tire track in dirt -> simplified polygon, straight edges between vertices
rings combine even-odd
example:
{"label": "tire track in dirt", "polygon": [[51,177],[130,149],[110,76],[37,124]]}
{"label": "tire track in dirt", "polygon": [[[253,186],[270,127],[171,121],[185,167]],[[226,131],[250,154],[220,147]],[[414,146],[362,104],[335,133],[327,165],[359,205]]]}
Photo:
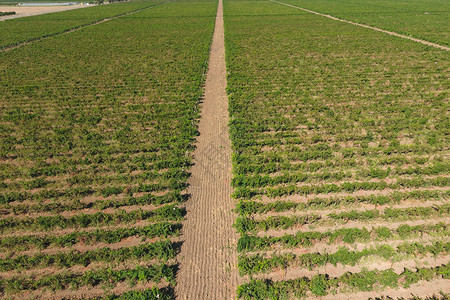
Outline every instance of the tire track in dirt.
{"label": "tire track in dirt", "polygon": [[175,294],[178,299],[234,299],[237,285],[237,256],[235,252],[238,235],[232,226],[235,218],[233,211],[234,201],[231,197],[231,145],[228,132],[228,104],[226,90],[226,73],[222,0],[219,0],[216,21],[209,59],[209,69],[207,73],[204,98],[201,110],[201,117],[198,129],[200,133],[194,153],[194,165],[191,170],[191,174],[188,191],[191,197],[186,203],[187,214],[182,231],[183,244],[179,256],[179,269]]}
{"label": "tire track in dirt", "polygon": [[394,32],[363,24],[350,21],[343,19],[338,18],[327,14],[325,14],[296,6],[273,0],[269,0],[269,1],[297,9],[302,10],[306,12],[321,16],[326,17],[333,20],[342,22],[369,29],[373,30],[394,36],[420,43],[425,45],[430,46],[444,50],[449,51],[450,49],[449,47],[444,46],[408,36]]}

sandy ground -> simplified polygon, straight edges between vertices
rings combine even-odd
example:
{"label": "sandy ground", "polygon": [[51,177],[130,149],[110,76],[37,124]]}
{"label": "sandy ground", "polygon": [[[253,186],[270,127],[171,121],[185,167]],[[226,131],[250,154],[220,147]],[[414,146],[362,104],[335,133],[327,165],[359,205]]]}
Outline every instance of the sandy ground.
{"label": "sandy ground", "polygon": [[232,226],[235,216],[232,210],[234,206],[234,201],[231,197],[232,190],[231,185],[231,145],[228,133],[228,103],[226,91],[226,75],[222,0],[219,0],[215,29],[212,44],[205,88],[205,95],[201,110],[201,118],[199,124],[199,135],[194,153],[194,165],[191,170],[190,186],[188,190],[192,197],[186,202],[187,215],[183,227],[183,243],[179,256],[180,268],[177,275],[177,282],[175,293],[178,299],[234,299],[237,286],[237,265],[236,246],[238,235]]}
{"label": "sandy ground", "polygon": [[72,5],[70,6],[43,6],[33,7],[11,6],[0,6],[0,12],[8,12],[13,11],[17,13],[15,15],[5,16],[0,17],[0,21],[4,21],[4,20],[17,18],[30,16],[43,14],[62,11],[88,7],[93,5]]}

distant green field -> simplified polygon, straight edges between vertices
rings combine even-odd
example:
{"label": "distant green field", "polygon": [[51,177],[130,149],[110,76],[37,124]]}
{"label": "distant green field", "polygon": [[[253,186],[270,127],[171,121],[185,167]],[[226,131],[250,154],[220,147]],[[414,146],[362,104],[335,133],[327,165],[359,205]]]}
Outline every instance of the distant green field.
{"label": "distant green field", "polygon": [[348,20],[373,26],[397,32],[444,45],[450,45],[450,1],[446,0],[357,0],[348,0],[344,1],[334,0],[280,0],[283,2]]}
{"label": "distant green field", "polygon": [[[446,51],[371,30],[340,22],[268,1],[225,1],[224,9],[231,139],[233,147],[233,178],[234,196],[238,202],[235,227],[241,234],[237,247],[239,272],[245,283],[238,288],[238,297],[244,299],[276,299],[305,298],[336,294],[335,299],[345,299],[348,293],[369,292],[380,295],[388,288],[408,288],[421,280],[433,282],[449,278],[449,225],[450,207],[448,147],[449,143],[448,100],[449,55]],[[443,263],[428,264],[423,258],[432,256]],[[401,268],[407,260],[410,267]]]}
{"label": "distant green field", "polygon": [[8,20],[0,23],[0,49],[33,40],[54,35],[60,33],[82,26],[90,24],[108,18],[124,14],[133,11],[150,7],[163,2],[159,0],[152,0],[145,2],[130,2],[107,5],[96,6],[53,13]]}

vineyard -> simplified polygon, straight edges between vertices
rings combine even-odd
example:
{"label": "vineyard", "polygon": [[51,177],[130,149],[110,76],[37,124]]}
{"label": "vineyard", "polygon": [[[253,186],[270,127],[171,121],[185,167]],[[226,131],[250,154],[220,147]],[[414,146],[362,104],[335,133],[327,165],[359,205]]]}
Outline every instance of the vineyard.
{"label": "vineyard", "polygon": [[[356,0],[223,0],[216,0],[139,0],[0,21],[0,299],[346,299],[450,299],[450,244],[449,81],[450,5],[448,1]],[[407,38],[392,35],[382,30],[397,33]],[[219,69],[220,59],[227,68]]]}
{"label": "vineyard", "polygon": [[442,45],[450,46],[450,34],[448,30],[448,20],[450,16],[450,3],[444,0],[422,1],[417,0],[409,1],[387,0],[363,1],[352,0],[339,2],[328,0],[283,0],[282,2],[291,5],[308,9],[340,18],[373,26],[422,39]]}
{"label": "vineyard", "polygon": [[[1,31],[11,35],[1,35],[1,45],[16,44],[31,38],[46,36],[101,19],[119,15],[124,16],[93,26],[86,27],[68,34],[57,35],[0,54],[0,135],[1,139],[0,158],[0,235],[0,294],[7,298],[74,297],[120,299],[168,299],[172,297],[177,267],[175,258],[180,246],[179,238],[187,195],[184,191],[187,184],[198,115],[198,100],[201,96],[216,7],[215,3],[173,3],[156,6],[153,2],[130,2],[18,19],[2,23]],[[39,26],[39,31],[29,32],[29,26]],[[124,14],[140,9],[144,10],[128,15]]]}
{"label": "vineyard", "polygon": [[[235,228],[241,235],[237,245],[239,274],[244,278],[236,293],[242,299],[275,299],[329,296],[323,299],[363,299],[383,295],[396,295],[396,289],[409,289],[413,293],[427,288],[428,295],[439,295],[440,290],[449,291],[449,207],[448,118],[445,113],[448,108],[448,54],[442,51],[366,29],[332,20],[274,2],[264,1],[244,2],[227,0],[224,5],[231,135],[233,147],[233,178],[234,196],[237,200]],[[367,2],[366,8],[347,0],[343,10],[340,3],[328,1],[289,1],[288,3],[320,12],[331,13],[340,10],[340,17],[362,22],[377,14],[364,14],[375,2]],[[425,28],[409,25],[412,33]],[[434,32],[444,40],[447,33]],[[357,12],[352,6],[362,7]]]}
{"label": "vineyard", "polygon": [[80,10],[80,9],[50,14],[46,14],[29,18],[22,18],[8,21],[0,26],[0,49],[7,48],[23,43],[41,39],[93,24],[100,21],[145,9],[158,4],[163,3],[163,1],[156,1],[150,0],[147,2],[138,2],[122,3],[119,5],[109,5],[92,7]]}

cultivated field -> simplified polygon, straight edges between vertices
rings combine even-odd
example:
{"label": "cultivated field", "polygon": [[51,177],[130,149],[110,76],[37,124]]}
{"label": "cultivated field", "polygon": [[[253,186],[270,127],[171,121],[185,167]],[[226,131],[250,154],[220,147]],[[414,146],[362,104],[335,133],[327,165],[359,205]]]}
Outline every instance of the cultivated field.
{"label": "cultivated field", "polygon": [[327,14],[344,19],[373,26],[422,39],[440,44],[450,46],[449,20],[450,16],[450,2],[445,0],[435,0],[429,1],[413,0],[409,1],[395,0],[385,0],[363,1],[355,0],[343,1],[321,0],[289,0],[281,2]]}
{"label": "cultivated field", "polygon": [[231,137],[233,145],[233,176],[234,196],[238,201],[235,227],[241,234],[237,248],[240,254],[238,265],[243,281],[238,290],[238,297],[246,299],[276,299],[292,297],[316,297],[330,295],[329,299],[362,299],[379,295],[408,296],[413,292],[422,296],[449,290],[449,207],[448,118],[448,53],[389,35],[343,23],[268,1],[241,2],[226,0],[224,9],[225,19]]}
{"label": "cultivated field", "polygon": [[28,42],[63,33],[68,31],[99,22],[106,19],[112,18],[151,7],[164,2],[157,0],[150,0],[146,2],[134,2],[100,6],[91,7],[81,10],[72,10],[63,12],[47,14],[36,16],[5,21],[0,27],[0,49],[7,48],[26,42]]}
{"label": "cultivated field", "polygon": [[178,1],[144,0],[86,8],[0,22],[0,298],[11,299],[359,299],[450,299],[449,111],[449,2],[444,0],[341,0],[257,0],[251,1],[223,0],[215,1]]}
{"label": "cultivated field", "polygon": [[198,115],[198,100],[201,96],[208,53],[214,22],[216,3],[193,3],[167,4],[70,33],[53,37],[9,51],[1,53],[0,113],[1,159],[0,212],[0,249],[0,294],[5,297],[101,297],[111,294],[124,299],[136,298],[155,299],[170,298],[175,281],[176,266],[174,258],[179,248],[179,235],[186,197],[182,192],[186,186]]}

